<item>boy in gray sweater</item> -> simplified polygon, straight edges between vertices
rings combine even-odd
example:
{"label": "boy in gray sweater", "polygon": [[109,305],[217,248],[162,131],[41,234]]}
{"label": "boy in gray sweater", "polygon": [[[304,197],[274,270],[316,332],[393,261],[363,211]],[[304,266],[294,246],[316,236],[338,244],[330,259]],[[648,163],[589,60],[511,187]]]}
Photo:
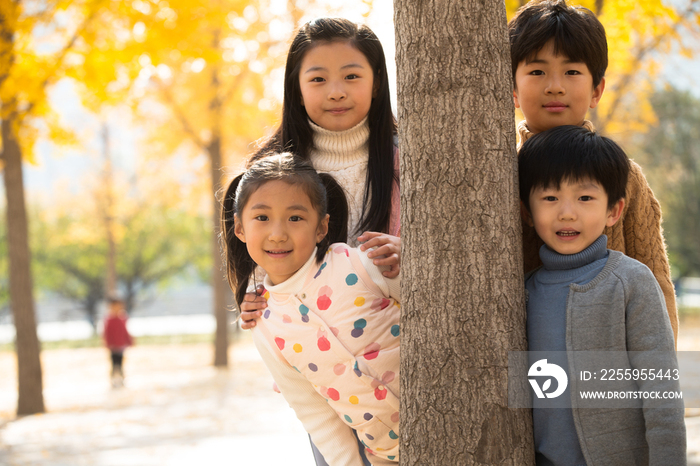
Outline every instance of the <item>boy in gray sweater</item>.
{"label": "boy in gray sweater", "polygon": [[686,465],[686,442],[682,400],[666,400],[654,403],[645,399],[609,407],[587,407],[586,400],[579,399],[584,381],[575,377],[583,370],[582,356],[593,351],[624,355],[616,361],[623,374],[631,374],[625,383],[625,393],[660,392],[661,388],[680,391],[677,380],[644,380],[638,375],[642,369],[677,369],[673,335],[660,288],[652,273],[645,265],[616,251],[608,250],[604,228],[616,224],[623,211],[630,160],[616,143],[581,126],[559,126],[535,135],[524,144],[519,153],[520,196],[523,216],[545,243],[539,251],[544,265],[526,276],[528,350],[555,352],[564,356],[558,363],[568,375],[568,385],[561,398],[567,404],[562,408],[543,408],[535,402],[533,413],[537,465]]}

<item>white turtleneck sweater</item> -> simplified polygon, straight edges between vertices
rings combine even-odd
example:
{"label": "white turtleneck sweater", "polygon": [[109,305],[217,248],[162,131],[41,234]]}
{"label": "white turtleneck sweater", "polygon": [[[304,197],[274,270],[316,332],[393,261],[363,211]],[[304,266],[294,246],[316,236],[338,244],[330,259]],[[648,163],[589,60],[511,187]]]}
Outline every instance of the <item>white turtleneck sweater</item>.
{"label": "white turtleneck sweater", "polygon": [[313,132],[313,141],[314,145],[310,152],[310,160],[317,171],[331,174],[345,191],[349,209],[348,228],[348,244],[355,247],[359,244],[356,239],[360,232],[356,231],[361,217],[365,187],[369,152],[369,128],[367,117],[356,126],[344,131],[329,131],[308,120]]}

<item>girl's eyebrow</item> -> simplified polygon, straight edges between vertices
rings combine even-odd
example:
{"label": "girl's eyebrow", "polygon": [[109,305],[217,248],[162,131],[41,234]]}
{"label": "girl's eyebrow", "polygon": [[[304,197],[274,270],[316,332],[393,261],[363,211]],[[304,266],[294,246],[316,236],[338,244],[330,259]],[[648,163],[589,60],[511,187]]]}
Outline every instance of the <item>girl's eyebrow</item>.
{"label": "girl's eyebrow", "polygon": [[[320,66],[314,66],[304,71],[305,75],[307,73],[322,71],[327,71],[326,67]],[[361,64],[357,63],[352,63],[344,65],[340,68],[342,70],[350,68],[359,68],[363,69],[364,68]]]}
{"label": "girl's eyebrow", "polygon": [[[298,204],[296,205],[292,205],[287,207],[286,210],[291,211],[299,211],[308,212],[309,210],[303,205]],[[255,204],[250,207],[251,210],[269,210],[272,208],[271,207],[267,205],[262,203],[257,203],[259,204]]]}

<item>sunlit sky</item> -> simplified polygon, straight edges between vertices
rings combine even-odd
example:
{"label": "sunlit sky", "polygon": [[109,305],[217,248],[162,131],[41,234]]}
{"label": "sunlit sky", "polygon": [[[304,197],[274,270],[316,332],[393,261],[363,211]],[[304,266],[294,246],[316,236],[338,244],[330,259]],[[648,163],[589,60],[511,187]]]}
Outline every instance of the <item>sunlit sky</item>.
{"label": "sunlit sky", "polygon": [[[81,175],[87,171],[98,172],[100,165],[101,143],[100,138],[101,124],[99,119],[82,108],[70,82],[63,82],[55,86],[51,94],[53,103],[66,122],[76,129],[81,140],[85,141],[83,147],[70,149],[57,148],[48,141],[40,141],[36,147],[37,165],[25,165],[25,184],[27,188],[29,203],[37,202],[44,204],[51,201],[56,189],[72,189],[78,193],[85,187],[80,183]],[[383,45],[386,55],[394,108],[396,104],[395,92],[396,88],[395,43],[393,24],[393,2],[389,0],[375,0],[372,12],[366,20],[361,14],[366,11],[366,6],[359,0],[326,0],[330,5],[340,9],[337,16],[343,16],[357,22],[364,22],[375,31]],[[111,152],[115,167],[126,172],[133,172],[139,153],[138,138],[142,136],[137,129],[130,126],[128,112],[116,109],[106,115],[111,134]],[[664,62],[659,82],[669,81],[678,87],[691,90],[700,97],[700,84],[696,78],[700,73],[700,59],[690,60],[671,55]],[[315,10],[306,19],[324,14],[322,10]],[[286,6],[286,0],[276,0],[280,7]],[[179,161],[175,160],[173,168],[177,170]],[[261,134],[253,136],[253,140],[263,135],[263,128]],[[188,171],[184,164],[181,169]]]}

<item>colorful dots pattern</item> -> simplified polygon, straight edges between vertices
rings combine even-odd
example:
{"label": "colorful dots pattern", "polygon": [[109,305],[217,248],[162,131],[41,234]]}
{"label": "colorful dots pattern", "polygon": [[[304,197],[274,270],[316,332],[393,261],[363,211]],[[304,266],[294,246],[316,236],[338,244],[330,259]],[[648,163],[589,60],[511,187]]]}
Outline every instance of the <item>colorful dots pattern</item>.
{"label": "colorful dots pattern", "polygon": [[[266,325],[277,325],[274,341],[295,370],[304,369],[304,374],[315,388],[346,423],[362,425],[357,432],[368,453],[388,452],[392,441],[397,440],[399,413],[390,408],[386,402],[391,400],[393,388],[398,379],[398,372],[390,362],[396,353],[400,327],[395,311],[398,304],[392,299],[377,296],[364,288],[365,276],[352,267],[352,262],[344,260],[346,256],[354,259],[347,246],[333,248],[327,252],[326,260],[307,278],[307,288],[297,291],[295,306],[298,312],[274,308],[265,310]],[[371,422],[376,417],[381,419],[383,423],[377,424]],[[363,373],[366,365],[373,375]],[[314,282],[310,280],[312,274],[314,279],[324,277]],[[388,426],[384,431],[379,424]],[[390,309],[387,313],[379,311]]]}
{"label": "colorful dots pattern", "polygon": [[327,265],[327,263],[325,262],[323,263],[322,263],[319,269],[316,274],[315,274],[313,278],[315,279],[320,275],[323,270]]}
{"label": "colorful dots pattern", "polygon": [[340,398],[339,392],[336,389],[332,388],[328,388],[327,390],[328,398],[332,399],[334,401],[338,401]]}
{"label": "colorful dots pattern", "polygon": [[376,358],[379,354],[380,350],[380,346],[378,343],[374,342],[372,343],[366,347],[364,357],[368,360],[372,360]]}
{"label": "colorful dots pattern", "polygon": [[389,306],[391,304],[392,300],[385,298],[378,298],[373,301],[371,305],[371,309],[375,310],[382,309],[382,310]]}
{"label": "colorful dots pattern", "polygon": [[318,340],[318,342],[317,342],[319,350],[323,351],[327,351],[330,350],[330,346],[331,346],[329,341],[325,336],[321,336]]}
{"label": "colorful dots pattern", "polygon": [[356,284],[358,281],[358,277],[356,274],[352,273],[348,275],[347,274],[345,281],[348,286],[352,286]]}
{"label": "colorful dots pattern", "polygon": [[354,372],[357,377],[361,377],[362,376],[362,372],[359,369],[357,361],[356,361],[354,365],[353,370]]}
{"label": "colorful dots pattern", "polygon": [[347,248],[343,246],[338,246],[332,250],[336,253],[339,254],[345,254],[348,258],[349,256],[349,252]]}
{"label": "colorful dots pattern", "polygon": [[317,300],[317,307],[321,310],[325,311],[329,308],[332,302],[330,298],[333,292],[329,286],[322,286],[318,292],[319,296]]}
{"label": "colorful dots pattern", "polygon": [[376,399],[380,401],[386,399],[387,393],[387,389],[382,386],[378,386],[380,387],[375,388],[374,394]]}
{"label": "colorful dots pattern", "polygon": [[309,308],[303,304],[301,304],[298,309],[301,315],[301,320],[306,323],[310,322],[309,321],[309,317],[308,315],[309,311]]}
{"label": "colorful dots pattern", "polygon": [[353,324],[353,329],[351,332],[351,336],[355,338],[358,338],[362,336],[364,332],[364,328],[365,328],[367,324],[366,320],[361,318],[361,319],[356,320]]}

